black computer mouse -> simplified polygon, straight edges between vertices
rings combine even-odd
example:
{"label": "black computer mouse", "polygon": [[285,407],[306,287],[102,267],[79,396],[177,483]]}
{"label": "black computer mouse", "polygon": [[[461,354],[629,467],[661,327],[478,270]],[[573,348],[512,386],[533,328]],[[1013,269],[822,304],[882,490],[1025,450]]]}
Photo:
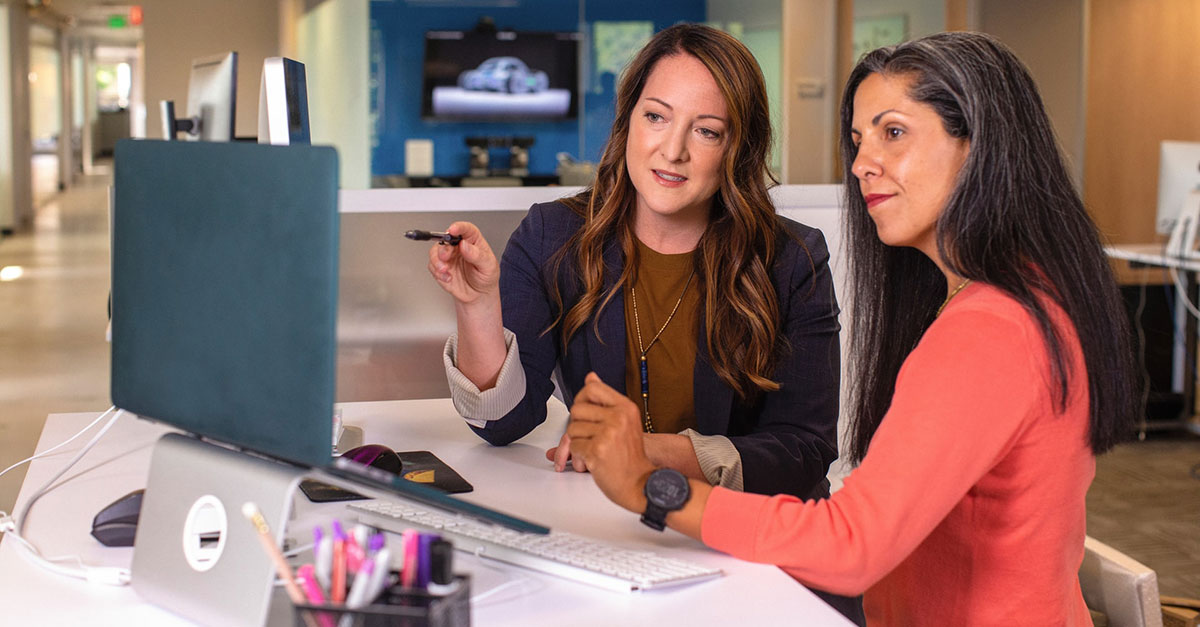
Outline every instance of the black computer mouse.
{"label": "black computer mouse", "polygon": [[378,444],[368,444],[345,451],[342,457],[359,463],[377,468],[399,475],[402,469],[402,463],[398,454],[386,446]]}
{"label": "black computer mouse", "polygon": [[115,547],[133,546],[144,493],[144,489],[139,489],[123,496],[101,510],[93,519],[91,535],[106,546]]}

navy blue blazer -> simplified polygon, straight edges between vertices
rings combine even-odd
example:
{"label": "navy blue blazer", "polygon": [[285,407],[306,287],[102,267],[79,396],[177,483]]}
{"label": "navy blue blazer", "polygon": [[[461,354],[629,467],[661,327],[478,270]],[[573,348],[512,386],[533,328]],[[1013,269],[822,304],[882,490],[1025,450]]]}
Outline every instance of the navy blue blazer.
{"label": "navy blue blazer", "polygon": [[[694,376],[694,405],[698,433],[727,436],[741,455],[745,491],[767,494],[788,493],[807,499],[828,496],[826,472],[837,456],[840,362],[838,311],[826,244],[820,231],[780,217],[788,233],[780,233],[779,256],[771,272],[781,312],[782,337],[787,343],[772,379],[782,384],[779,391],[759,395],[751,402],[744,401],[712,370],[703,334],[705,313],[701,310]],[[518,339],[520,360],[526,376],[526,395],[506,416],[474,430],[492,445],[506,445],[526,435],[546,419],[546,401],[553,391],[552,375],[560,367],[564,400],[569,408],[587,373],[594,370],[608,385],[624,393],[626,344],[623,293],[619,290],[598,317],[599,339],[593,329],[594,317],[575,334],[564,351],[558,326],[545,333],[556,314],[548,286],[557,281],[567,307],[582,293],[569,255],[562,264],[558,276],[548,276],[548,261],[583,224],[583,218],[559,202],[534,205],[511,237],[502,256],[499,288],[502,296],[503,323]],[[610,289],[620,275],[624,259],[618,243],[612,242],[604,251],[606,289]]]}

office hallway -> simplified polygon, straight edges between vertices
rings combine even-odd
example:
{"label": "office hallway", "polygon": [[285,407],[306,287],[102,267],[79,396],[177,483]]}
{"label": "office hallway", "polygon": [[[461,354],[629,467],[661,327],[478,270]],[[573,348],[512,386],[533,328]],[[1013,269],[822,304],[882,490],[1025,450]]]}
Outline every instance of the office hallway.
{"label": "office hallway", "polygon": [[[38,210],[34,232],[0,239],[0,266],[22,266],[25,274],[16,280],[0,282],[0,470],[32,453],[47,413],[103,410],[109,406],[109,344],[105,341],[106,303],[109,287],[107,188],[110,176],[96,175],[61,194],[53,194]],[[1158,570],[1161,592],[1200,598],[1200,438],[1178,433],[1154,435],[1149,441],[1124,444],[1098,461],[1097,474],[1088,498],[1088,533]],[[0,478],[0,509],[10,512],[24,474],[24,466]]]}
{"label": "office hallway", "polygon": [[[101,411],[109,407],[109,345],[105,339],[109,277],[107,191],[111,175],[101,173],[84,179],[68,192],[47,195],[37,210],[33,232],[0,238],[0,267],[22,267],[23,274],[14,280],[0,282],[0,470],[32,454],[47,414],[56,412]],[[10,512],[26,470],[24,465],[0,478],[0,509]]]}

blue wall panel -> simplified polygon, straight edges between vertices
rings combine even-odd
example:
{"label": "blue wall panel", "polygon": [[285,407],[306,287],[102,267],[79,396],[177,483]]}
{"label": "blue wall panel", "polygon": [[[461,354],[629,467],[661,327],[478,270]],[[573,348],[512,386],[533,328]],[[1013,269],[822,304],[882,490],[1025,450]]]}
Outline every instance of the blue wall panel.
{"label": "blue wall panel", "polygon": [[[579,14],[580,3],[568,0],[519,0],[499,6],[440,6],[430,3],[408,3],[403,0],[371,1],[373,108],[376,119],[376,141],[372,157],[372,175],[404,174],[404,141],[411,138],[428,138],[434,141],[434,173],[439,176],[465,176],[469,165],[465,136],[534,136],[536,141],[530,151],[529,171],[533,174],[554,174],[557,153],[564,151],[582,159],[597,161],[612,123],[613,98],[612,81],[586,76],[584,82],[588,86],[599,86],[600,92],[589,88],[578,120],[519,123],[430,121],[421,119],[421,87],[425,32],[431,30],[471,30],[483,16],[491,17],[498,28],[531,31],[576,31],[583,21],[585,33],[593,21],[653,21],[656,31],[681,21],[704,21],[706,0],[662,0],[651,4],[638,0],[597,0],[586,3],[582,21]],[[583,44],[584,68],[590,67],[587,32]]]}

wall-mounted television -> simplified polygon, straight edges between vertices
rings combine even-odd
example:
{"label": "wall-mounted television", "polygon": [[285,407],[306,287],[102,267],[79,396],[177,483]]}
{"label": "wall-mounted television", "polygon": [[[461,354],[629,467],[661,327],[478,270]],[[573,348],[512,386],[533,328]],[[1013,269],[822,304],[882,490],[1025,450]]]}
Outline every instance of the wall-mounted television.
{"label": "wall-mounted television", "polygon": [[428,31],[425,36],[425,50],[422,97],[422,118],[437,120],[478,121],[545,121],[575,119],[578,113],[578,63],[580,34],[576,32],[481,31]]}

